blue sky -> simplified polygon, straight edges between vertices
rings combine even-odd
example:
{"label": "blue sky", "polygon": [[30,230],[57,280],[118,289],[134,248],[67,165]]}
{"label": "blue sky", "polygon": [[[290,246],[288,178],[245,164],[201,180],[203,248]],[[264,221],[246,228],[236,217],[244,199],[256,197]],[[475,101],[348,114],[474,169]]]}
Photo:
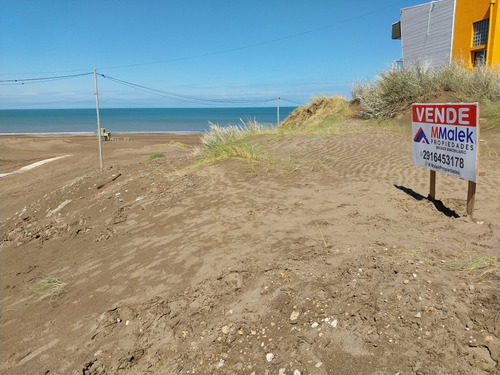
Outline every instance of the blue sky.
{"label": "blue sky", "polygon": [[[0,0],[0,108],[8,109],[33,108],[78,108],[95,106],[93,75],[89,75],[68,79],[19,84],[5,81],[91,73],[95,67],[100,74],[160,91],[154,94],[147,90],[134,88],[98,75],[100,107],[180,107],[235,106],[240,99],[249,105],[274,105],[276,102],[258,103],[281,96],[283,105],[307,104],[313,96],[341,95],[349,99],[353,82],[373,79],[380,70],[388,69],[393,61],[401,57],[400,41],[391,40],[391,24],[399,20],[400,9],[427,2],[423,0],[301,0],[50,0]],[[212,99],[223,102],[213,104]]]}

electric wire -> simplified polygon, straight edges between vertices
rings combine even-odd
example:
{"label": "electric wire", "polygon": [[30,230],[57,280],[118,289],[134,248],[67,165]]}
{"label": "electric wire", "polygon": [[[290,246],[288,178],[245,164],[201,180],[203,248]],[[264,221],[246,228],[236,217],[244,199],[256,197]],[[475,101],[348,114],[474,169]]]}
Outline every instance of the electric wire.
{"label": "electric wire", "polygon": [[87,73],[73,74],[69,75],[55,76],[46,77],[30,78],[16,79],[0,80],[0,85],[15,85],[20,84],[25,85],[23,84],[41,83],[61,80],[74,78],[86,76],[93,74],[91,71]]}
{"label": "electric wire", "polygon": [[274,102],[277,98],[254,99],[234,99],[212,98],[201,97],[197,96],[185,95],[157,89],[134,83],[98,73],[102,77],[110,80],[116,83],[123,85],[145,92],[155,95],[186,102],[195,103],[203,103],[213,105],[230,104],[237,105],[263,104],[265,103]]}
{"label": "electric wire", "polygon": [[280,96],[280,101],[281,101],[293,104],[300,106],[304,105],[304,103],[300,103],[296,101],[289,99],[281,97]]}
{"label": "electric wire", "polygon": [[[242,105],[263,104],[273,102],[277,99],[275,98],[253,99],[235,99],[209,98],[189,95],[185,95],[149,87],[98,73],[102,78],[107,79],[119,84],[141,91],[151,94],[185,102],[198,104],[202,103],[210,105]],[[29,78],[16,79],[0,80],[0,86],[19,85],[43,83],[92,75],[93,72],[56,76]],[[279,98],[283,101],[299,105],[301,104],[285,98]]]}

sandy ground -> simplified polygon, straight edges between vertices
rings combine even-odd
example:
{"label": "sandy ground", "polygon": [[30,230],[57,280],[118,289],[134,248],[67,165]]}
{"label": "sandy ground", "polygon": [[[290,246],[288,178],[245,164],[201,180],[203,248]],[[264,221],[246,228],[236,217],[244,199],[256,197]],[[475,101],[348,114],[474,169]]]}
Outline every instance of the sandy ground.
{"label": "sandy ground", "polygon": [[[199,135],[130,135],[130,139],[103,143],[105,169],[99,170],[96,138],[88,136],[42,137],[4,137],[0,140],[1,174],[8,173],[43,160],[65,156],[0,178],[1,206],[1,322],[1,374],[478,374],[498,374],[500,343],[500,311],[498,262],[500,238],[500,164],[497,157],[481,157],[474,218],[466,215],[467,182],[438,174],[436,202],[427,201],[429,172],[411,165],[411,142],[406,135],[367,131],[354,134],[263,137],[257,143],[274,156],[273,161],[261,162],[230,160],[201,168],[192,168],[193,148],[199,144]],[[160,151],[164,157],[147,162],[149,156]],[[484,144],[499,134],[482,134]]]}

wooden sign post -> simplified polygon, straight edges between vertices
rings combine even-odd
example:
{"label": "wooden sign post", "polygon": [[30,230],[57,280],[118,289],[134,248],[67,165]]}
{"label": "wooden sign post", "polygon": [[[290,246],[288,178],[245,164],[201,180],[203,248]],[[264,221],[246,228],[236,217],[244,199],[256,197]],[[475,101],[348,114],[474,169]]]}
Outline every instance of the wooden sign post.
{"label": "wooden sign post", "polygon": [[470,181],[468,183],[467,206],[467,214],[469,214],[472,218],[473,214],[475,201],[476,185],[476,182]]}
{"label": "wooden sign post", "polygon": [[432,170],[430,172],[430,189],[429,196],[430,200],[434,201],[435,199],[436,181],[436,171]]}

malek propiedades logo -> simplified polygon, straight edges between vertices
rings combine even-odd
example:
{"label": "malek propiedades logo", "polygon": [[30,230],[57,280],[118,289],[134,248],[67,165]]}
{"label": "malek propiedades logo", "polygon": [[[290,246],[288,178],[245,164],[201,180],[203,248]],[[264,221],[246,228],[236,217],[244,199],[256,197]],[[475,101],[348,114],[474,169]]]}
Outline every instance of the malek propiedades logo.
{"label": "malek propiedades logo", "polygon": [[415,136],[413,140],[414,142],[419,143],[424,143],[429,144],[429,140],[427,139],[426,135],[423,130],[422,127],[420,127]]}

